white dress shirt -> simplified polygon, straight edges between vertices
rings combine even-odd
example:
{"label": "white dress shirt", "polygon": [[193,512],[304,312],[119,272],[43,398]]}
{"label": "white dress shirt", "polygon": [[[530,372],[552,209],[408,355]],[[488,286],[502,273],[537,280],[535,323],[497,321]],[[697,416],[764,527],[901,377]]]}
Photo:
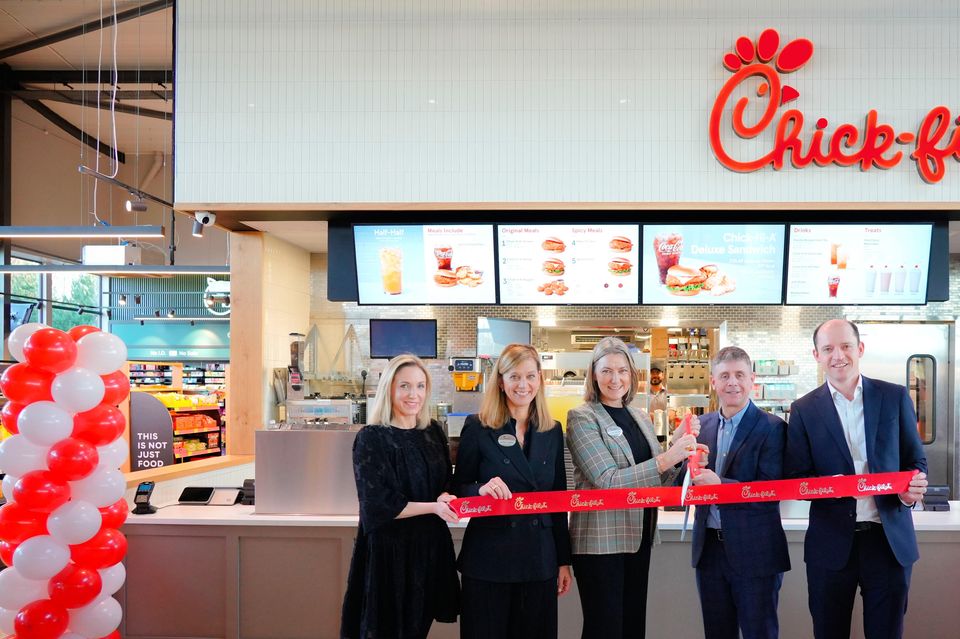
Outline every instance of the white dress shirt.
{"label": "white dress shirt", "polygon": [[[863,398],[863,380],[859,376],[853,399],[849,400],[827,380],[827,384],[842,425],[847,444],[853,461],[855,474],[865,474],[870,472],[867,458]],[[856,498],[856,522],[880,522],[879,512],[876,506],[875,499],[872,497]]]}

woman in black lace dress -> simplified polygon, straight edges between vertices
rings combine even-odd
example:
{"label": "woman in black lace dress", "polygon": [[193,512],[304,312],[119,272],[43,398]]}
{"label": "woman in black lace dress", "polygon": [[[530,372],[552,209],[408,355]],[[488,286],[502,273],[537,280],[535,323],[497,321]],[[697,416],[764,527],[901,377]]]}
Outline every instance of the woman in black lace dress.
{"label": "woman in black lace dress", "polygon": [[426,637],[433,621],[455,622],[458,614],[459,590],[453,545],[447,522],[457,522],[457,516],[448,504],[455,497],[445,492],[452,476],[446,438],[438,423],[427,417],[427,399],[430,394],[430,378],[422,361],[411,355],[402,355],[391,360],[381,377],[369,424],[357,434],[352,453],[360,507],[360,520],[342,612],[341,637],[348,639],[382,638],[417,639]]}

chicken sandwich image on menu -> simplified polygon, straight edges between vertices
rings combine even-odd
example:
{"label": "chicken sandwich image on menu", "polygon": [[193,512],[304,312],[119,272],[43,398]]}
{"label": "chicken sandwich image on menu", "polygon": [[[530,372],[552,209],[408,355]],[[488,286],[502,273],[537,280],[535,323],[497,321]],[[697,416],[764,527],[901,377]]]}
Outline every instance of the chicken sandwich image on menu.
{"label": "chicken sandwich image on menu", "polygon": [[614,251],[624,253],[630,252],[633,248],[633,242],[625,236],[619,235],[612,238],[609,243],[609,248]]}
{"label": "chicken sandwich image on menu", "polygon": [[562,253],[566,248],[565,243],[557,237],[551,236],[544,240],[541,245],[542,249],[549,252]]}
{"label": "chicken sandwich image on menu", "polygon": [[544,272],[550,275],[557,275],[555,276],[563,275],[565,271],[565,267],[564,262],[558,259],[549,259],[544,261],[542,267]]}
{"label": "chicken sandwich image on menu", "polygon": [[670,294],[680,296],[690,296],[699,294],[708,276],[702,271],[678,264],[669,268],[667,272],[665,286]]}
{"label": "chicken sandwich image on menu", "polygon": [[608,264],[608,270],[612,275],[621,276],[626,276],[631,274],[632,268],[632,263],[627,259],[622,257],[618,257],[611,260]]}
{"label": "chicken sandwich image on menu", "polygon": [[456,275],[451,269],[440,269],[434,276],[435,283],[439,286],[448,287],[456,286],[459,283]]}

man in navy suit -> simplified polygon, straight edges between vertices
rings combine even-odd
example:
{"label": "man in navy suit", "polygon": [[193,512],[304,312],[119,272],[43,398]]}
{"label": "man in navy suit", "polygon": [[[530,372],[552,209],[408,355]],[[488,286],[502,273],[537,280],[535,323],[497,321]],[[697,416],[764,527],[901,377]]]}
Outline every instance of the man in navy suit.
{"label": "man in navy suit", "polygon": [[905,387],[861,376],[858,363],[864,351],[856,324],[837,318],[823,323],[814,331],[814,355],[826,377],[826,383],[792,403],[785,466],[788,477],[845,475],[918,470],[905,493],[863,498],[819,499],[811,501],[809,525],[805,540],[809,606],[817,639],[849,638],[856,588],[862,590],[865,639],[901,637],[912,565],[919,557],[911,510],[926,491],[926,460],[918,434],[915,410]]}
{"label": "man in navy suit", "polygon": [[[696,507],[693,532],[692,557],[701,604],[706,639],[737,639],[741,632],[744,639],[778,637],[777,605],[783,572],[790,569],[786,538],[781,523],[778,501]],[[754,379],[750,357],[742,348],[731,346],[720,350],[711,365],[711,384],[718,396],[720,411],[702,416],[699,441],[709,448],[708,464],[692,482],[697,485],[750,482],[781,479],[787,426],[784,421],[757,408],[750,400]]]}

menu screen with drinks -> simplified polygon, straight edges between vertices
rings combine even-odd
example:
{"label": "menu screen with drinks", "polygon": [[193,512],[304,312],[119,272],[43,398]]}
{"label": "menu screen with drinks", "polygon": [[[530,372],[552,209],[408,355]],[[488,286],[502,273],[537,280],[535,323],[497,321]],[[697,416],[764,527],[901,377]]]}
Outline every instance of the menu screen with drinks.
{"label": "menu screen with drinks", "polygon": [[643,304],[780,304],[782,300],[784,225],[685,225],[643,225],[644,258],[643,263]]}
{"label": "menu screen with drinks", "polygon": [[789,259],[787,274],[787,304],[862,304],[909,305],[926,304],[926,299],[932,224],[903,225],[865,224],[861,225],[791,225]]}
{"label": "menu screen with drinks", "polygon": [[372,305],[387,304],[492,304],[496,302],[494,267],[493,227],[489,225],[355,225],[354,230],[359,303]]}
{"label": "menu screen with drinks", "polygon": [[639,256],[638,225],[498,225],[500,303],[508,304],[637,304],[639,279],[636,270]]}

